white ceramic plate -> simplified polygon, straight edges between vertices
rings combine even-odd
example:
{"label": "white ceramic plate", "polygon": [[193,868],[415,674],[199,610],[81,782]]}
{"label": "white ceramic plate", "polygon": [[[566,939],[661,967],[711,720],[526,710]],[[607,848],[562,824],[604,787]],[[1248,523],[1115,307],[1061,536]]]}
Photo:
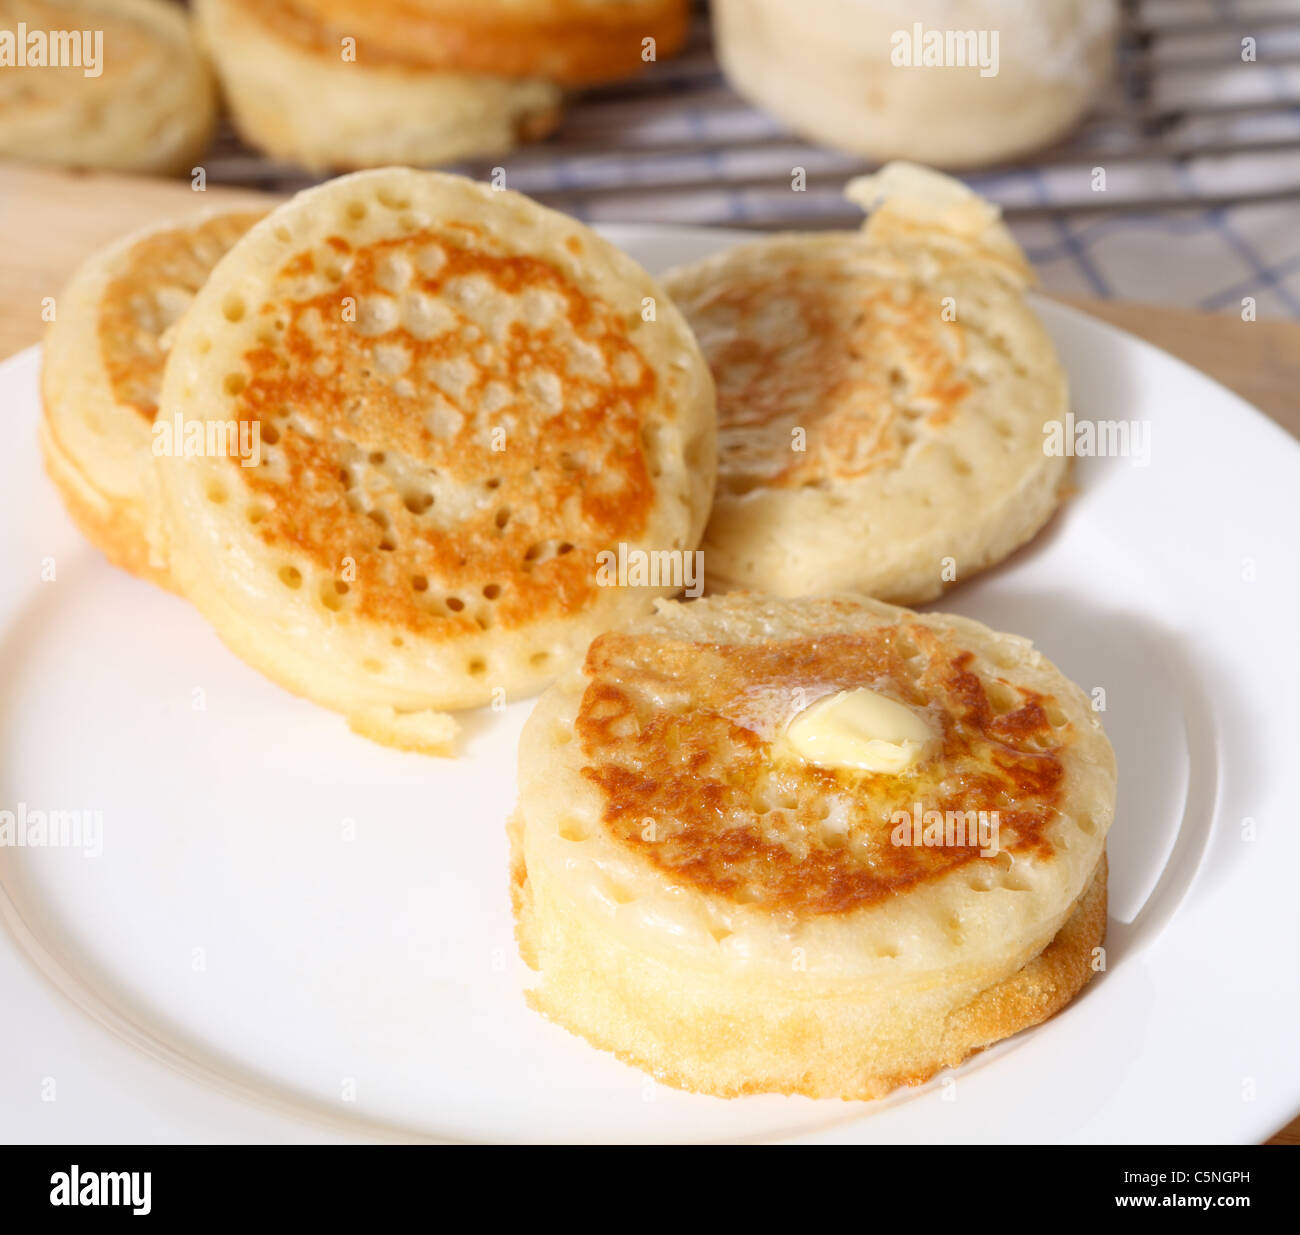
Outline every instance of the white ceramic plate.
{"label": "white ceramic plate", "polygon": [[[110,568],[78,538],[42,472],[36,443],[38,353],[30,350],[0,368],[0,809],[102,811],[102,850],[0,847],[0,1140],[409,1138],[607,1140],[811,1138],[835,1141],[1259,1141],[1300,1109],[1296,940],[1300,832],[1290,775],[1300,763],[1296,637],[1300,448],[1284,432],[1224,389],[1159,350],[1048,302],[1040,307],[1069,369],[1077,416],[1149,422],[1151,459],[1079,459],[1078,494],[1035,542],[999,569],[951,592],[943,606],[1030,637],[1084,688],[1106,691],[1105,725],[1119,755],[1119,811],[1110,842],[1108,968],[1066,1012],[924,1087],[873,1105],[763,1097],[726,1102],[665,1089],[527,1010],[508,906],[504,821],[513,804],[515,744],[530,703],[472,720],[465,758],[447,762],[384,750],[350,734],[340,718],[283,692],[237,661],[184,603]],[[654,270],[724,246],[727,233],[611,227],[611,237]]]}

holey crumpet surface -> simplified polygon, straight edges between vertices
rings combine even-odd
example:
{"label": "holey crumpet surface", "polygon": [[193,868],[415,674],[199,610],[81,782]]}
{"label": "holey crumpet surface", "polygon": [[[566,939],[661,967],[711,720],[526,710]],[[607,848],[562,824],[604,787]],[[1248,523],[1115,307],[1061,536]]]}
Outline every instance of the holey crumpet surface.
{"label": "holey crumpet surface", "polygon": [[176,583],[239,655],[284,685],[346,715],[353,727],[383,742],[448,750],[455,726],[443,713],[535,692],[584,651],[594,634],[641,612],[674,589],[621,585],[597,569],[604,552],[694,551],[707,515],[714,479],[714,394],[707,368],[686,323],[640,266],[586,227],[521,197],[453,176],[389,168],[339,179],[301,194],[251,230],[216,268],[178,330],[164,381],[160,411],[186,438],[231,425],[257,428],[257,460],[179,451],[159,461],[164,555]]}
{"label": "holey crumpet surface", "polygon": [[664,602],[654,616],[596,638],[582,668],[567,673],[540,701],[522,735],[512,882],[522,955],[542,973],[533,1001],[553,1019],[674,1085],[721,1095],[774,1091],[819,1097],[874,1098],[932,1073],[1059,1010],[1092,975],[1106,920],[1105,838],[1114,814],[1115,758],[1087,698],[1024,639],[996,633],[963,617],[916,613],[863,599],[777,600],[740,592],[695,602]]}

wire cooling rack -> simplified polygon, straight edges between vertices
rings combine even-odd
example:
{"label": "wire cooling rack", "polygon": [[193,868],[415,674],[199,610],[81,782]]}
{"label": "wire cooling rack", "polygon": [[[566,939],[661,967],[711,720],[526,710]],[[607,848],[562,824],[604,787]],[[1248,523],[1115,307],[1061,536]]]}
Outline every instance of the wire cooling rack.
{"label": "wire cooling rack", "polygon": [[[1014,219],[1300,200],[1300,0],[1123,0],[1117,82],[1069,138],[1027,160],[970,174],[966,179]],[[588,220],[671,221],[765,228],[855,225],[860,213],[839,196],[845,180],[871,168],[860,159],[813,146],[740,99],[725,83],[715,61],[707,12],[700,3],[685,50],[628,82],[586,92],[571,101],[561,125],[550,138],[497,159],[456,164],[454,169],[482,178],[503,165],[509,186]],[[206,162],[210,181],[292,191],[316,179],[250,151],[227,127]],[[1098,165],[1107,169],[1107,192],[1093,192],[1091,172]],[[791,192],[792,171],[804,168],[806,191]],[[1241,58],[1244,38],[1255,39],[1255,60]]]}

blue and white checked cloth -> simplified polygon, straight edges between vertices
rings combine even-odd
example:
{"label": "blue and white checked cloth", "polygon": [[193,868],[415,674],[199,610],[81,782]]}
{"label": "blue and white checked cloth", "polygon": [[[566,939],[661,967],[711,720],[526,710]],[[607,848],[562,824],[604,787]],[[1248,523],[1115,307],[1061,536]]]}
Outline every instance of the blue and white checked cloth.
{"label": "blue and white checked cloth", "polygon": [[[1140,54],[1147,95],[1141,101],[1126,97],[1119,85],[1070,145],[1080,156],[967,177],[974,188],[1007,208],[1009,221],[1048,290],[1237,313],[1245,296],[1254,298],[1258,315],[1300,317],[1300,0],[1145,0],[1131,9],[1140,29],[1155,35]],[[576,104],[556,138],[503,159],[510,185],[587,219],[750,226],[833,218],[847,225],[839,187],[864,168],[858,160],[793,139],[778,121],[742,103],[720,80],[704,39],[679,61],[666,62],[638,89],[606,91]],[[1107,169],[1107,199],[1162,203],[1161,208],[1098,213],[1090,176],[1094,165]],[[1258,62],[1242,62],[1241,39],[1257,39]],[[791,172],[797,165],[807,171],[807,191],[792,192]],[[1155,149],[1151,156],[1133,157],[1137,146]],[[1171,150],[1207,151],[1178,158]]]}

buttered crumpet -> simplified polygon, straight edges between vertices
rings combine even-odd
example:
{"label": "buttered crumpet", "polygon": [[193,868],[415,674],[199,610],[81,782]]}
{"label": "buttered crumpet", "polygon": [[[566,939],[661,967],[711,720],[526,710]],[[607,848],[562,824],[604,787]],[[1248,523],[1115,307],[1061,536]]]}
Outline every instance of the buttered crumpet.
{"label": "buttered crumpet", "polygon": [[168,436],[155,422],[166,356],[178,322],[216,263],[260,216],[261,212],[229,212],[186,223],[169,223],[150,228],[93,255],[79,269],[55,301],[55,319],[47,330],[43,351],[41,444],[47,468],[77,526],[114,564],[167,585],[164,563],[151,557],[146,529],[151,518],[149,496],[154,453]]}
{"label": "buttered crumpet", "polygon": [[952,615],[922,614],[857,597],[784,599],[734,592],[693,602],[661,602],[655,614],[595,639],[582,666],[565,674],[540,700],[520,740],[520,803],[511,825],[513,898],[522,955],[541,975],[530,1001],[559,1024],[673,1085],[724,1096],[761,1091],[867,1100],[924,1079],[989,1044],[1045,1019],[1073,999],[1095,968],[1106,919],[1105,838],[1115,810],[1114,753],[1084,695],[1025,640]]}
{"label": "buttered crumpet", "polygon": [[217,97],[214,79],[200,53],[184,9],[166,0],[0,0],[0,156],[67,166],[158,173],[188,172],[207,144],[216,123]]}
{"label": "buttered crumpet", "polygon": [[1058,505],[1068,460],[1045,451],[1044,426],[1065,420],[1068,387],[1052,343],[1023,294],[1030,272],[993,207],[947,176],[897,163],[850,186],[850,194],[874,211],[863,233],[778,235],[746,244],[668,274],[664,283],[694,329],[718,383],[719,485],[704,548],[711,588],[749,587],[787,596],[850,590],[901,603],[919,603],[1003,558],[1034,535]]}
{"label": "buttered crumpet", "polygon": [[[637,615],[682,585],[661,572],[658,586],[606,568],[610,556],[689,555],[702,533],[714,482],[714,396],[707,368],[686,323],[639,266],[581,224],[514,194],[439,173],[387,169],[348,176],[302,193],[254,227],[216,268],[181,325],[166,371],[161,412],[180,421],[186,452],[159,461],[165,552],[178,585],[237,653],[284,685],[346,715],[358,730],[395,745],[446,751],[454,726],[441,712],[492,703],[541,689],[601,631]],[[256,462],[205,451],[204,443],[235,433],[257,438]]]}

